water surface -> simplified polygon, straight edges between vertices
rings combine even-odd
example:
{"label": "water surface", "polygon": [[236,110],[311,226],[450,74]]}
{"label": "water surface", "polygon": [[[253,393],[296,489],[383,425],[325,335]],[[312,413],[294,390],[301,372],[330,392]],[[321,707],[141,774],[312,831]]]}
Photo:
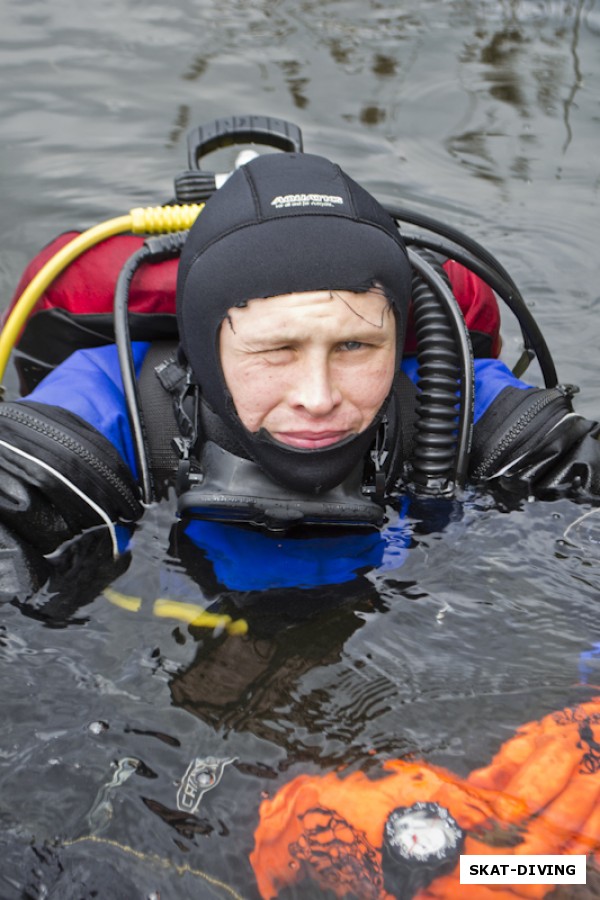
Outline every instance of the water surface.
{"label": "water surface", "polygon": [[[342,766],[378,772],[383,761],[412,754],[464,776],[487,761],[519,725],[594,694],[595,661],[585,656],[599,639],[596,605],[600,580],[600,521],[569,501],[500,505],[486,493],[472,492],[438,519],[415,517],[409,552],[399,551],[397,568],[367,572],[352,585],[311,594],[310,605],[284,589],[247,609],[250,637],[214,635],[153,614],[155,599],[166,595],[201,603],[227,593],[215,582],[199,581],[168,543],[173,511],[168,503],[149,512],[119,570],[71,565],[60,588],[51,585],[28,605],[5,605],[0,624],[0,678],[4,727],[0,741],[0,895],[8,900],[24,897],[257,897],[248,861],[260,799],[297,774],[326,772]],[[2,235],[0,254],[1,305],[6,307],[25,262],[54,235],[170,198],[173,177],[186,166],[186,130],[218,116],[249,112],[287,118],[302,127],[306,150],[330,156],[385,202],[408,204],[466,230],[496,253],[518,282],[547,336],[563,381],[581,383],[578,410],[596,416],[600,384],[598,306],[600,14],[596,0],[361,2],[355,0],[139,3],[135,0],[108,0],[100,6],[65,0],[0,0]],[[234,759],[193,817],[176,810],[176,791],[191,760],[210,756]],[[105,585],[142,601],[137,612],[118,607],[101,593]],[[509,363],[518,355],[517,336],[507,321],[505,353]],[[6,384],[17,391],[12,370]]]}

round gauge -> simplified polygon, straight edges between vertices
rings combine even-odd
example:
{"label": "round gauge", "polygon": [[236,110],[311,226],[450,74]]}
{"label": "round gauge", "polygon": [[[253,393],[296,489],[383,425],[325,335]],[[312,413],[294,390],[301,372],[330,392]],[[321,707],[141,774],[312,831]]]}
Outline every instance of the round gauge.
{"label": "round gauge", "polygon": [[450,871],[455,865],[464,845],[465,833],[447,809],[434,802],[419,802],[409,807],[398,807],[390,813],[385,825],[382,858],[386,890],[399,900],[408,900],[439,876]]}
{"label": "round gauge", "polygon": [[457,848],[464,838],[463,831],[446,809],[435,803],[421,802],[409,807],[400,807],[393,811],[387,819],[385,827],[385,840],[392,853],[407,859],[426,861],[432,858],[445,859],[450,855],[455,856]]}

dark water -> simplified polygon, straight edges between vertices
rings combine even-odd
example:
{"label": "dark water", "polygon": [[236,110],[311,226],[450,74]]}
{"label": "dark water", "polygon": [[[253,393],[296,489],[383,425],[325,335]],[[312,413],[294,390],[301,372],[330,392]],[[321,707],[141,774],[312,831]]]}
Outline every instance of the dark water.
{"label": "dark water", "polygon": [[[519,725],[591,695],[580,659],[600,638],[597,610],[600,582],[600,519],[567,501],[500,507],[484,494],[464,497],[448,522],[414,529],[413,545],[395,571],[369,572],[355,584],[313,596],[311,617],[293,592],[270,592],[267,607],[249,612],[250,637],[217,636],[153,614],[153,602],[175,582],[194,603],[219,594],[218,586],[198,586],[169,547],[170,507],[150,510],[119,573],[87,566],[56,592],[51,585],[30,607],[5,606],[0,623],[0,689],[3,727],[0,736],[0,898],[120,898],[257,897],[248,861],[260,798],[303,771],[315,774],[346,766],[376,771],[384,760],[412,754],[463,775],[484,764]],[[252,112],[288,118],[302,127],[306,149],[333,157],[384,201],[413,205],[469,232],[499,256],[527,297],[557,358],[560,379],[582,385],[577,408],[591,416],[599,414],[598,315],[600,12],[595,1],[359,2],[355,0],[139,3],[134,0],[106,0],[101,6],[64,0],[0,0],[2,230],[0,280],[4,307],[28,258],[55,234],[169,198],[173,176],[185,167],[186,129],[221,115]],[[177,812],[176,790],[191,760],[211,756],[236,759],[193,817]],[[106,580],[120,593],[143,598],[136,612],[118,607],[101,594]],[[518,347],[507,322],[506,357],[512,363]],[[298,619],[284,628],[274,610],[289,609]]]}

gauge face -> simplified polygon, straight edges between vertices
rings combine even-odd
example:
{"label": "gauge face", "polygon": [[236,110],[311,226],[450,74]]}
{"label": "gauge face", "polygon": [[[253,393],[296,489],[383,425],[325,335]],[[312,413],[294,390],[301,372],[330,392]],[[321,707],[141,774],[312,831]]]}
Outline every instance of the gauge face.
{"label": "gauge face", "polygon": [[195,780],[199,787],[205,788],[213,786],[215,784],[216,778],[214,771],[207,769],[203,770],[205,771],[195,772]]}
{"label": "gauge face", "polygon": [[211,756],[204,759],[196,758],[190,763],[177,792],[177,807],[180,811],[192,814],[196,813],[202,798],[205,793],[218,785],[221,779],[225,766],[235,762],[237,758],[228,758],[218,759]]}
{"label": "gauge face", "polygon": [[392,854],[397,860],[412,861],[416,863],[447,860],[459,854],[464,837],[463,831],[447,810],[436,803],[417,803],[410,807],[400,807],[393,811],[387,819],[385,827],[385,843]]}

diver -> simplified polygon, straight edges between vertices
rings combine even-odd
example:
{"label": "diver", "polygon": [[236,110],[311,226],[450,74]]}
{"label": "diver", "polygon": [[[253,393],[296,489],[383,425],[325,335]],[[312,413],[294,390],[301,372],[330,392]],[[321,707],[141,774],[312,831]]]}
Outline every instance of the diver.
{"label": "diver", "polygon": [[[47,579],[52,555],[72,538],[99,527],[108,535],[116,556],[150,501],[176,492],[177,510],[187,536],[218,569],[217,580],[236,591],[270,586],[308,586],[340,580],[338,559],[351,560],[355,572],[382,564],[385,554],[384,524],[388,503],[397,511],[407,493],[446,493],[454,483],[492,484],[527,495],[591,497],[600,491],[599,425],[574,413],[568,386],[531,387],[486,349],[474,355],[455,346],[456,323],[436,325],[453,314],[427,305],[435,293],[450,294],[452,283],[436,255],[408,248],[394,219],[378,201],[329,160],[302,152],[262,153],[239,167],[209,199],[187,235],[178,267],[176,295],[177,340],[132,342],[127,349],[135,384],[127,386],[126,369],[115,344],[77,350],[20,400],[0,403],[0,584],[4,598],[33,592]],[[263,535],[276,535],[270,546],[279,548],[279,572],[269,567],[261,583],[256,554]],[[408,320],[415,315],[418,345],[416,357],[404,354]],[[299,542],[295,529],[311,542],[311,552],[289,566]],[[425,294],[425,306],[418,315],[417,297]],[[239,550],[244,564],[231,563]]]}

